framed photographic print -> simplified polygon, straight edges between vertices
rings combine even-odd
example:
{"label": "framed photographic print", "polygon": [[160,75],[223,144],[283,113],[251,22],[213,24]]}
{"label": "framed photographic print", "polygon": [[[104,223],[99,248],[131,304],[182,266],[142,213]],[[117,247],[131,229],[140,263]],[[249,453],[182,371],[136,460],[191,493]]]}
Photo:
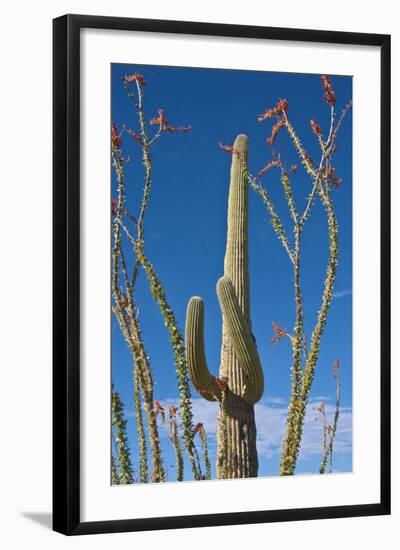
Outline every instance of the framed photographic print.
{"label": "framed photographic print", "polygon": [[67,535],[387,514],[390,510],[390,36],[382,35],[75,15],[66,15],[54,21],[54,529]]}

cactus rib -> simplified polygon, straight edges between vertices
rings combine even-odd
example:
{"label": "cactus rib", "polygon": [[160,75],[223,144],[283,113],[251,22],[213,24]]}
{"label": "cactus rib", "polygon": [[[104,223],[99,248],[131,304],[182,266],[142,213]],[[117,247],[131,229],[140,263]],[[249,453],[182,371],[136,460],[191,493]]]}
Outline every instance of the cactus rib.
{"label": "cactus rib", "polygon": [[221,397],[221,391],[218,386],[214,376],[212,376],[208,369],[205,355],[204,336],[204,301],[199,297],[192,297],[189,302],[187,308],[185,334],[187,362],[190,377],[193,384],[202,397],[209,401],[215,401]]}
{"label": "cactus rib", "polygon": [[233,285],[229,278],[225,276],[220,278],[217,284],[217,292],[225,324],[240,366],[247,378],[247,383],[243,388],[242,396],[247,402],[252,403],[258,402],[263,393],[264,387],[264,378],[258,352],[251,332],[249,326],[239,305]]}

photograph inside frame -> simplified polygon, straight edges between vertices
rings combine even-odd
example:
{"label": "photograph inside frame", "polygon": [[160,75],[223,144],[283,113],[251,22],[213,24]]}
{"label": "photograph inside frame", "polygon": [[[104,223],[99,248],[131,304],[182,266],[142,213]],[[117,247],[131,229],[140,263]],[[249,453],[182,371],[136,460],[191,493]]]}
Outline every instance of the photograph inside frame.
{"label": "photograph inside frame", "polygon": [[295,475],[323,475],[352,472],[352,76],[121,64],[111,64],[111,251],[111,326],[112,432],[110,436],[111,485],[214,480]]}

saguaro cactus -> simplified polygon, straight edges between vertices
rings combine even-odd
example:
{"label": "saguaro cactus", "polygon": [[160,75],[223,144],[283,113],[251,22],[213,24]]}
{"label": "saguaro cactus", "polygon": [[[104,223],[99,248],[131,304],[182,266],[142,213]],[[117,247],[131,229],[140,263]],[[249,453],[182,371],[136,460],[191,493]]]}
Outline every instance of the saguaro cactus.
{"label": "saguaro cactus", "polygon": [[206,362],[204,344],[204,303],[200,297],[191,297],[187,308],[186,327],[186,352],[190,377],[197,391],[207,400],[219,402],[218,428],[217,432],[218,446],[216,470],[218,479],[257,477],[258,467],[254,405],[262,396],[264,387],[264,377],[254,338],[251,331],[249,293],[248,254],[248,174],[247,165],[248,143],[247,136],[239,135],[236,139],[233,148],[230,187],[228,203],[228,222],[226,251],[224,265],[224,276],[220,278],[217,284],[217,293],[223,316],[223,328],[220,370],[218,378],[210,374]]}

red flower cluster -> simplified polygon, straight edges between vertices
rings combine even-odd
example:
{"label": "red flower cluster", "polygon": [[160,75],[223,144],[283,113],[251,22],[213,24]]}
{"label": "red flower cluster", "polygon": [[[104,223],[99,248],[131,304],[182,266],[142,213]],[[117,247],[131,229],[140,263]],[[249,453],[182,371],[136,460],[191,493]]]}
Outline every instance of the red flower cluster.
{"label": "red flower cluster", "polygon": [[216,377],[214,377],[216,382],[218,386],[221,391],[225,391],[228,387],[227,381],[222,378]]}
{"label": "red flower cluster", "polygon": [[272,127],[272,130],[271,135],[266,141],[269,145],[273,144],[279,132],[285,124],[285,122],[284,118],[280,118],[276,124]]}
{"label": "red flower cluster", "polygon": [[335,175],[335,170],[337,170],[333,167],[330,167],[329,170],[329,174],[328,172],[329,179],[333,185],[337,188],[342,184],[343,180],[342,178],[337,178]]}
{"label": "red flower cluster", "polygon": [[143,140],[141,135],[133,130],[132,130],[125,128],[124,128],[125,130],[130,136],[134,140],[140,143],[142,143]]}
{"label": "red flower cluster", "polygon": [[[112,199],[111,204],[111,212],[113,216],[116,216],[118,212],[118,203],[117,199]],[[126,209],[125,210],[125,214],[132,222],[136,224],[137,222],[136,218]]]}
{"label": "red flower cluster", "polygon": [[112,199],[111,205],[111,209],[112,215],[116,215],[117,213],[117,209],[118,201],[116,199]]}
{"label": "red flower cluster", "polygon": [[150,119],[150,125],[156,125],[161,126],[162,131],[173,132],[188,132],[191,128],[191,126],[172,126],[168,124],[168,121],[165,115],[165,111],[162,109],[158,109],[158,117],[154,117]]}
{"label": "red flower cluster", "polygon": [[294,164],[292,164],[289,169],[289,173],[294,174],[296,174],[298,170],[298,165]]}
{"label": "red flower cluster", "polygon": [[191,130],[191,126],[171,126],[167,125],[169,126],[163,126],[163,131],[172,132],[187,132]]}
{"label": "red flower cluster", "polygon": [[163,125],[168,125],[167,119],[166,119],[164,110],[162,109],[158,109],[158,117],[154,117],[150,119],[150,125],[160,125],[165,126]]}
{"label": "red flower cluster", "polygon": [[163,423],[165,420],[165,411],[158,400],[155,400],[154,403],[154,408],[155,416],[157,417],[159,413],[160,415]]}
{"label": "red flower cluster", "polygon": [[218,145],[220,149],[226,152],[234,154],[238,156],[240,155],[239,151],[235,150],[233,145],[226,145],[221,142],[219,142]]}
{"label": "red flower cluster", "polygon": [[203,428],[203,424],[201,423],[197,423],[194,429],[195,434],[196,433],[200,433],[201,432]]}
{"label": "red flower cluster", "polygon": [[175,417],[178,410],[178,407],[174,406],[170,406],[169,409],[169,414],[171,419]]}
{"label": "red flower cluster", "polygon": [[325,404],[323,403],[322,402],[319,406],[315,407],[312,408],[317,411],[318,411],[322,414],[326,413],[325,412]]}
{"label": "red flower cluster", "polygon": [[322,75],[321,78],[324,91],[325,92],[323,98],[326,102],[332,106],[336,104],[336,100],[335,93],[333,89],[332,85],[327,75]]}
{"label": "red flower cluster", "polygon": [[287,336],[288,333],[283,329],[280,326],[277,322],[272,322],[272,323],[274,334],[270,341],[271,345],[275,345],[277,343],[286,336]]}
{"label": "red flower cluster", "polygon": [[276,160],[274,160],[265,165],[258,173],[259,178],[260,177],[264,176],[266,172],[270,169],[281,165],[280,161]]}
{"label": "red flower cluster", "polygon": [[146,84],[146,82],[142,74],[136,72],[130,75],[125,75],[123,78],[124,82],[128,84],[129,83],[136,82],[141,86],[145,86]]}
{"label": "red flower cluster", "polygon": [[122,140],[115,123],[112,123],[112,130],[111,134],[112,148],[120,148],[122,144]]}
{"label": "red flower cluster", "polygon": [[272,108],[270,108],[264,111],[264,113],[258,116],[258,121],[263,123],[266,119],[275,117],[283,114],[283,112],[287,112],[288,108],[288,101],[285,99],[280,99],[276,105]]}
{"label": "red flower cluster", "polygon": [[319,136],[322,134],[321,129],[318,123],[313,119],[312,120],[311,118],[310,123],[313,133]]}

